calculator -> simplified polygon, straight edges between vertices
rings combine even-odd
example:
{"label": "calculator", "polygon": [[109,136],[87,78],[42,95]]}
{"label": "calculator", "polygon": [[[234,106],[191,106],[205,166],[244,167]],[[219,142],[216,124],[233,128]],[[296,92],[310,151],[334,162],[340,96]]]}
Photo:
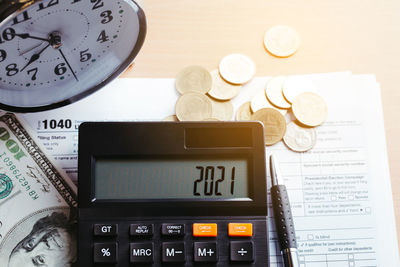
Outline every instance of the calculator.
{"label": "calculator", "polygon": [[264,133],[262,124],[258,122],[85,122],[79,127],[79,196],[78,267],[98,266],[244,266],[269,266],[266,172]]}

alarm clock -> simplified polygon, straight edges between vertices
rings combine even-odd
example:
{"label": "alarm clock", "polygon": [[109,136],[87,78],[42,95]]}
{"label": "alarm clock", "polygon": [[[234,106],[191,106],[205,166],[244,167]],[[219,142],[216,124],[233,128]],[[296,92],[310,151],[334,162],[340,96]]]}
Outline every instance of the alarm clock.
{"label": "alarm clock", "polygon": [[110,82],[120,74],[130,65],[142,46],[146,32],[146,20],[143,8],[132,0],[4,0],[0,2],[0,109],[18,112],[36,112],[60,107],[76,101],[98,90]]}

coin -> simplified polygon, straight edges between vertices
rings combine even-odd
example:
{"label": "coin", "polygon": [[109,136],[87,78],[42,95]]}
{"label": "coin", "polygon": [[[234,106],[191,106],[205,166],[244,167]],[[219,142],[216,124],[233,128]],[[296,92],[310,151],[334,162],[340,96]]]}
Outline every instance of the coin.
{"label": "coin", "polygon": [[256,92],[251,101],[251,108],[252,112],[256,112],[261,109],[266,108],[270,108],[274,109],[278,111],[283,115],[284,115],[288,112],[287,111],[286,109],[279,109],[271,104],[267,98],[264,90],[260,90]]}
{"label": "coin", "polygon": [[205,94],[211,89],[212,83],[212,78],[209,72],[204,68],[200,66],[188,66],[179,72],[177,76],[175,85],[178,92],[182,94],[187,93],[185,92],[193,91]]}
{"label": "coin", "polygon": [[245,102],[247,103],[242,104],[239,108],[236,113],[236,120],[239,121],[246,121],[251,120],[251,115],[254,113],[251,111],[250,102]]}
{"label": "coin", "polygon": [[204,121],[221,121],[215,118],[208,118],[203,120]]}
{"label": "coin", "polygon": [[219,65],[219,72],[223,79],[224,79],[230,83],[235,84],[244,84],[250,81],[253,77],[255,75],[256,69],[255,63],[247,56],[240,54],[230,54],[222,59]]}
{"label": "coin", "polygon": [[302,76],[289,76],[284,82],[282,87],[282,91],[285,98],[289,103],[293,103],[294,99],[300,94],[306,92],[312,92],[316,93],[316,89],[314,85],[310,79]]}
{"label": "coin", "polygon": [[181,121],[200,121],[204,119],[212,117],[212,104],[210,98],[203,94],[196,92],[187,92],[179,97],[176,103],[176,114],[177,118]]}
{"label": "coin", "polygon": [[211,118],[217,119],[223,121],[227,121],[232,119],[234,109],[232,104],[231,101],[220,101],[210,98],[210,100],[212,104],[212,114]]}
{"label": "coin", "polygon": [[283,85],[284,82],[286,78],[283,76],[280,76],[273,78],[268,82],[266,86],[265,93],[269,101],[276,106],[280,108],[287,109],[291,108],[291,104],[286,101],[283,95],[282,89]]}
{"label": "coin", "polygon": [[300,126],[294,122],[290,122],[286,128],[286,132],[283,138],[286,145],[292,150],[296,152],[304,152],[309,150],[313,148],[316,144],[317,136],[315,128],[306,128]]}
{"label": "coin", "polygon": [[271,28],[265,33],[264,40],[264,45],[267,50],[273,55],[279,57],[288,57],[295,53],[298,49],[300,44],[300,38],[297,32],[292,28],[285,25],[278,25]]}
{"label": "coin", "polygon": [[212,85],[211,89],[208,93],[210,96],[218,100],[229,100],[236,96],[239,92],[242,87],[241,85],[234,85],[226,82],[220,75],[218,70],[215,70],[211,72],[212,80]]}
{"label": "coin", "polygon": [[326,120],[328,111],[326,103],[323,98],[316,94],[311,92],[307,92],[299,95],[295,98],[292,104],[292,110],[294,115],[299,122],[307,126],[311,126],[312,127],[317,126],[321,124]]}
{"label": "coin", "polygon": [[264,124],[265,140],[266,145],[272,145],[280,141],[283,137],[285,133],[286,129],[286,122],[284,117],[281,113],[274,109],[270,108],[263,108],[254,113],[251,117],[252,120],[256,120],[261,122]]}
{"label": "coin", "polygon": [[176,115],[171,115],[166,117],[162,120],[165,121],[171,121],[178,122],[179,121]]}

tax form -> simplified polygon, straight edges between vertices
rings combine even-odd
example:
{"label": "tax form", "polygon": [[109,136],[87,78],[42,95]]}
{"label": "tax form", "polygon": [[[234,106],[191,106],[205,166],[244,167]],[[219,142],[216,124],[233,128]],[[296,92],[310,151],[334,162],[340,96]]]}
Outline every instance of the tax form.
{"label": "tax form", "polygon": [[[400,266],[389,173],[380,96],[380,88],[373,75],[353,75],[349,72],[303,75],[313,82],[321,96],[327,101],[329,113],[327,121],[317,129],[318,139],[316,147],[305,153],[297,153],[290,151],[282,142],[266,148],[267,158],[272,152],[278,157],[291,202],[299,248],[300,261],[301,267],[378,266]],[[174,108],[178,95],[174,87],[174,79],[119,79],[108,86],[89,97],[71,105],[52,111],[22,115],[43,145],[76,183],[77,176],[77,159],[78,125],[84,121],[157,121],[175,113]],[[232,100],[235,110],[243,103],[250,100],[257,91],[264,90],[268,77],[257,77],[245,86],[237,97]],[[273,220],[269,222],[271,266],[282,266]],[[268,214],[273,215],[271,207]]]}

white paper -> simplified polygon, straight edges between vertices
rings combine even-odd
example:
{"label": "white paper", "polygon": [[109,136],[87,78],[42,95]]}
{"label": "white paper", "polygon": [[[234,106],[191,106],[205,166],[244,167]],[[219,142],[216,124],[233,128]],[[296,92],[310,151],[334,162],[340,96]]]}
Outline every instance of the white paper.
{"label": "white paper", "polygon": [[[349,72],[336,73],[305,75],[318,88],[318,92],[328,103],[329,114],[327,122],[317,128],[318,140],[316,147],[306,153],[297,153],[290,151],[282,142],[266,149],[267,156],[273,153],[278,157],[288,190],[294,216],[300,254],[301,267],[372,266],[400,266],[385,138],[384,134],[382,108],[380,98],[380,88],[373,75],[353,75]],[[174,87],[174,79],[119,79],[91,96],[77,103],[53,111],[23,115],[50,153],[69,174],[72,179],[76,181],[77,155],[77,128],[82,121],[156,121],[175,113],[174,108],[178,95]],[[250,82],[233,101],[235,109],[248,100],[259,90],[264,90],[268,77],[259,77]],[[271,266],[281,266],[281,260],[277,246],[273,220],[270,219],[270,244]]]}

